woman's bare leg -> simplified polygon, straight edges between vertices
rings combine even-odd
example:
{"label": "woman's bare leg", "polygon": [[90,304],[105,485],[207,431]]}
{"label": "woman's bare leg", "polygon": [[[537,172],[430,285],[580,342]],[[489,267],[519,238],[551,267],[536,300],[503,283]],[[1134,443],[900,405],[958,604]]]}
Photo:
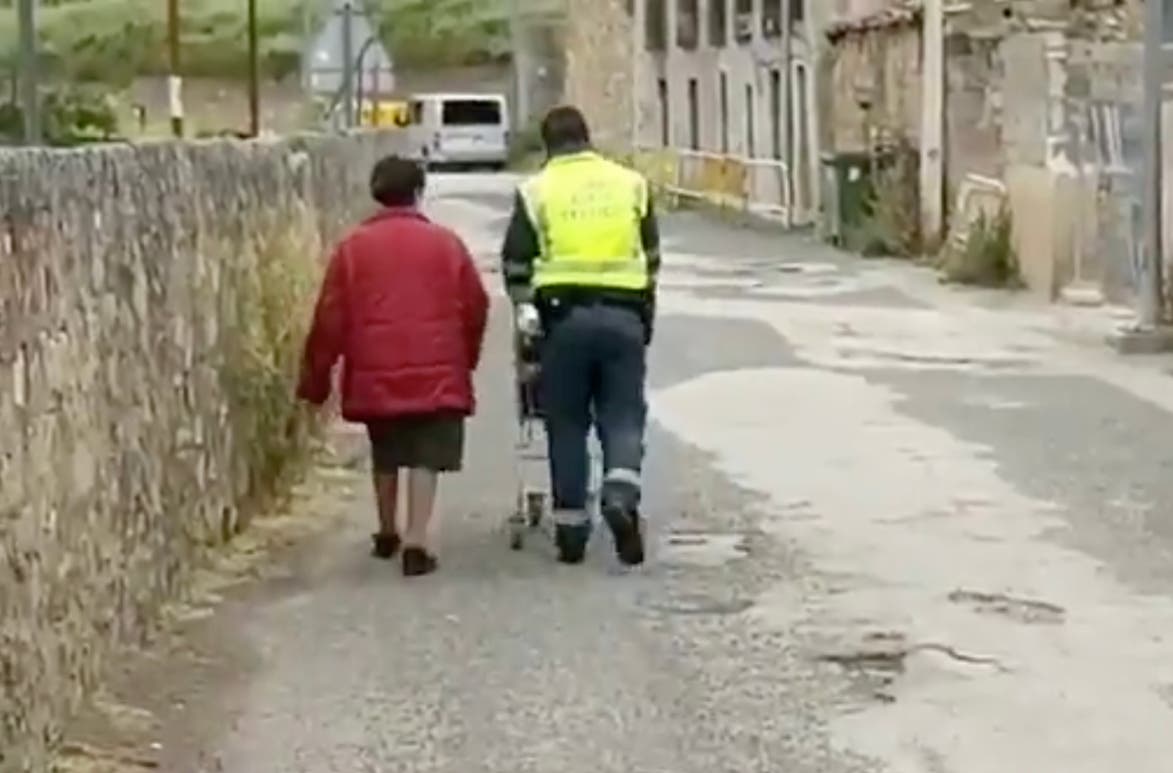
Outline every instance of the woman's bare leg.
{"label": "woman's bare leg", "polygon": [[398,471],[388,472],[376,471],[373,475],[374,486],[379,528],[373,536],[375,555],[380,558],[391,558],[400,548],[400,531],[397,524],[398,482]]}
{"label": "woman's bare leg", "polygon": [[407,546],[428,550],[429,528],[432,518],[438,485],[438,473],[424,469],[410,469],[407,473],[407,526],[404,537],[404,542]]}
{"label": "woman's bare leg", "polygon": [[379,472],[374,472],[374,483],[379,524],[379,533],[385,535],[399,534],[399,530],[397,525],[398,501],[398,471],[389,473]]}

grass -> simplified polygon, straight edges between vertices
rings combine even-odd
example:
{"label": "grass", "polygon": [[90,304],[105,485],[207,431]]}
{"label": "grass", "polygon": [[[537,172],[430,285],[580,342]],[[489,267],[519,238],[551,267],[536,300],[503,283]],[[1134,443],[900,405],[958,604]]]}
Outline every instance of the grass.
{"label": "grass", "polygon": [[232,264],[233,305],[227,312],[229,336],[221,373],[229,404],[231,420],[242,469],[247,471],[240,511],[245,515],[266,509],[274,498],[286,493],[305,470],[321,428],[315,411],[293,399],[302,353],[320,273],[316,260],[321,250],[310,212],[303,212],[301,217],[260,228],[247,252]]}
{"label": "grass", "polygon": [[[39,39],[45,64],[54,73],[64,78],[120,84],[135,76],[167,72],[165,3],[160,0],[65,0],[60,4],[42,6],[38,18]],[[396,63],[404,67],[427,67],[482,63],[509,55],[508,0],[372,0],[370,7]],[[183,0],[181,7],[181,69],[185,75],[222,78],[243,77],[247,70],[246,0]],[[305,0],[258,0],[259,44],[263,72],[270,77],[282,77],[297,70],[301,53]],[[11,0],[0,0],[0,71],[15,72],[18,55],[16,17]]]}
{"label": "grass", "polygon": [[868,216],[863,224],[862,253],[866,256],[901,257],[919,257],[923,248],[920,230],[920,208],[917,160],[915,149],[908,141],[899,141],[881,164],[878,157],[873,163],[873,186],[868,204]]}

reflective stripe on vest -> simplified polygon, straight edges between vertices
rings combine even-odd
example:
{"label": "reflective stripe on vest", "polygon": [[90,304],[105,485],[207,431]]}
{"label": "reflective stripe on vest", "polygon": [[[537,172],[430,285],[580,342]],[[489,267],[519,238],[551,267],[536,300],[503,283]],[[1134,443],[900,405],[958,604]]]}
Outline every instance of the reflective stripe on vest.
{"label": "reflective stripe on vest", "polygon": [[521,193],[528,215],[538,235],[541,254],[535,262],[533,280],[534,288],[569,285],[638,290],[648,286],[647,264],[640,237],[640,224],[648,209],[648,191],[646,182],[640,175],[590,152],[551,159],[543,171],[522,186]]}

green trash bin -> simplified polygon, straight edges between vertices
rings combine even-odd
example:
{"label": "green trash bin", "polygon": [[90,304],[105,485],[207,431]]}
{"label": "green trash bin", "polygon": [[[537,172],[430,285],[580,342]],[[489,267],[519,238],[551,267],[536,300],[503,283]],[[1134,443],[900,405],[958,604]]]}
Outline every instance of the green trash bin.
{"label": "green trash bin", "polygon": [[872,173],[873,157],[865,152],[826,153],[822,157],[823,181],[825,193],[823,219],[823,233],[826,240],[846,250],[858,250],[863,248],[863,227],[869,217],[874,191]]}

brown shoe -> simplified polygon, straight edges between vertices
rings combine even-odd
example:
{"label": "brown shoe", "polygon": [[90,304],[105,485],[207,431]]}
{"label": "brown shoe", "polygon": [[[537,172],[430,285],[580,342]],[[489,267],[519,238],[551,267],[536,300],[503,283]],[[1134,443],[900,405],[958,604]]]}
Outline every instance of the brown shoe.
{"label": "brown shoe", "polygon": [[415,547],[408,547],[403,550],[402,561],[403,573],[405,577],[416,577],[428,575],[435,572],[438,567],[437,559],[421,548]]}
{"label": "brown shoe", "polygon": [[372,535],[372,555],[376,558],[383,560],[388,560],[394,557],[401,547],[401,538],[395,533],[387,534],[377,533]]}

